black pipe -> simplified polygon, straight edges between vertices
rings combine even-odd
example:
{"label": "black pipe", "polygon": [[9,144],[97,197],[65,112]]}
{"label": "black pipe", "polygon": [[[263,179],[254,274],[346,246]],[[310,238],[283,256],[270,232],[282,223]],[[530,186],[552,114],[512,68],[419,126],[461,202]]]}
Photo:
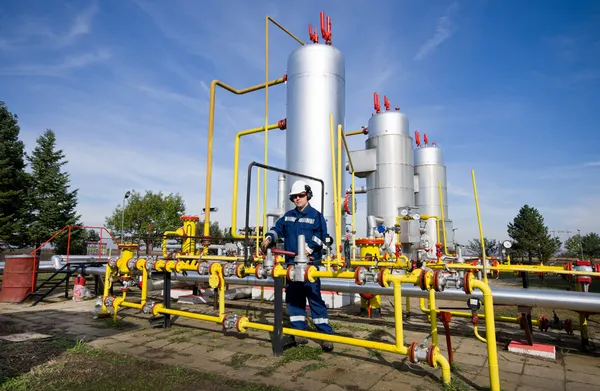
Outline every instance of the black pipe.
{"label": "black pipe", "polygon": [[274,320],[273,333],[271,337],[272,344],[272,348],[274,355],[279,356],[283,355],[283,346],[282,342],[283,328],[283,299],[284,277],[276,277],[274,280]]}
{"label": "black pipe", "polygon": [[[168,309],[170,308],[171,294],[171,273],[164,273],[163,299],[164,308]],[[164,328],[171,328],[170,314],[164,313]]]}
{"label": "black pipe", "polygon": [[[245,223],[245,235],[244,244],[245,248],[244,259],[244,263],[248,266],[248,251],[247,249],[249,245],[248,239],[249,233],[249,212],[251,193],[251,188],[252,168],[255,166],[264,169],[299,177],[316,181],[321,182],[321,213],[324,213],[324,181],[321,179],[295,172],[261,164],[257,162],[253,162],[248,165],[247,184],[246,204]],[[267,229],[263,226],[263,230]]]}

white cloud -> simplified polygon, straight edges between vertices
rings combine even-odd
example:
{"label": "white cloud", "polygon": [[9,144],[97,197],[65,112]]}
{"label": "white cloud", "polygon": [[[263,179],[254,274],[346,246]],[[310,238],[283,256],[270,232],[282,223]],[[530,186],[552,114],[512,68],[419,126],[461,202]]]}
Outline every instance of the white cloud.
{"label": "white cloud", "polygon": [[112,56],[110,50],[106,49],[98,49],[98,50],[65,56],[61,61],[57,62],[26,64],[0,69],[0,75],[7,76],[37,76],[64,77],[70,74],[72,71],[109,60]]}
{"label": "white cloud", "polygon": [[449,6],[445,13],[437,22],[434,35],[425,42],[419,49],[414,59],[417,60],[421,60],[432,54],[438,47],[452,36],[456,31],[457,27],[452,18],[454,13],[456,12],[459,7],[459,3],[455,2]]}

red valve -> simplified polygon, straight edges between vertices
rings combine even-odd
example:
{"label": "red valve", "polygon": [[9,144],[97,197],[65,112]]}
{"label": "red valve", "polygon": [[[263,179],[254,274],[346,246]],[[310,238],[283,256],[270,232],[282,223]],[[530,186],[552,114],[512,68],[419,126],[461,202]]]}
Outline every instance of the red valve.
{"label": "red valve", "polygon": [[285,130],[287,127],[287,120],[285,119],[283,119],[278,121],[278,128],[281,130]]}
{"label": "red valve", "polygon": [[332,35],[331,30],[331,21],[329,15],[327,18],[327,31],[325,28],[325,16],[324,12],[321,12],[320,15],[321,30],[322,36],[325,41],[326,44],[331,45],[332,41],[331,40]]}
{"label": "red valve", "polygon": [[421,145],[420,137],[420,133],[417,131],[415,131],[415,141],[417,146],[420,147]]}
{"label": "red valve", "polygon": [[318,43],[319,38],[317,30],[315,28],[315,32],[313,34],[312,24],[309,24],[309,33],[310,39],[314,44]]}
{"label": "red valve", "polygon": [[428,138],[427,134],[424,134],[424,138],[423,138],[425,146],[426,145],[428,145]]}
{"label": "red valve", "polygon": [[368,128],[364,126],[362,126],[362,133],[365,135],[369,134],[368,133]]}
{"label": "red valve", "polygon": [[378,93],[375,92],[374,95],[374,108],[376,112],[376,113],[380,113],[381,108],[380,105],[380,98],[378,94]]}
{"label": "red valve", "polygon": [[391,110],[390,109],[390,103],[387,97],[387,96],[384,95],[384,105],[387,111]]}

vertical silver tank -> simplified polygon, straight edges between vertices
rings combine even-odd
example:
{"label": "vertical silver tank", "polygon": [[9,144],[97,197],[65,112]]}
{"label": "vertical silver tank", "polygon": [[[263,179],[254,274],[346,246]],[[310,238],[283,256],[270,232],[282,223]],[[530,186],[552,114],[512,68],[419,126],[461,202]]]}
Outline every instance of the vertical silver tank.
{"label": "vertical silver tank", "polygon": [[[442,217],[442,207],[444,212],[444,217],[446,221],[446,239],[448,248],[454,248],[453,239],[452,223],[449,218],[447,196],[447,187],[446,166],[444,165],[442,149],[436,145],[430,145],[416,148],[414,152],[415,172],[417,177],[416,182],[418,185],[415,198],[417,207],[420,209],[420,213],[430,215]],[[440,200],[438,182],[441,182],[442,194],[442,206],[440,204]],[[440,243],[443,243],[442,228],[441,219],[440,222]]]}
{"label": "vertical silver tank", "polygon": [[[287,69],[287,101],[286,160],[286,169],[322,179],[325,183],[324,217],[327,221],[328,232],[335,240],[335,229],[333,203],[333,182],[331,161],[330,114],[333,114],[335,136],[338,124],[342,124],[345,131],[345,70],[344,57],[339,50],[329,45],[321,44],[306,44],[293,51],[288,58]],[[321,186],[319,182],[309,181],[314,193],[311,205],[317,209],[321,210]],[[287,176],[287,189],[289,190],[297,177]],[[288,210],[294,205],[288,200],[286,204]],[[344,182],[340,188],[345,189]]]}
{"label": "vertical silver tank", "polygon": [[376,149],[375,170],[367,178],[367,215],[383,218],[385,226],[391,226],[395,224],[399,208],[411,207],[415,206],[413,154],[412,139],[409,134],[409,121],[406,115],[398,111],[385,111],[371,116],[368,125],[368,138],[366,142],[366,149]]}

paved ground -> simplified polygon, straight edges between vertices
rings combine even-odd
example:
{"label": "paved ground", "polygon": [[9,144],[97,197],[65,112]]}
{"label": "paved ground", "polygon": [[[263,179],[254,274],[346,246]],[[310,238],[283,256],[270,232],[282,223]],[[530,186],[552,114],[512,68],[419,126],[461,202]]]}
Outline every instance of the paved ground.
{"label": "paved ground", "polygon": [[[273,357],[267,332],[250,331],[247,335],[223,334],[220,326],[193,320],[178,318],[171,329],[154,328],[148,321],[148,316],[128,308],[121,312],[116,326],[102,319],[93,320],[94,300],[76,303],[72,301],[42,304],[36,307],[0,303],[0,324],[7,319],[15,325],[15,330],[39,331],[51,334],[87,340],[91,346],[133,355],[161,363],[177,365],[203,371],[216,372],[228,377],[258,378],[262,383],[289,389],[373,391],[406,389],[425,390],[441,390],[440,370],[408,363],[406,357],[377,352],[337,344],[333,353],[321,354],[315,342],[309,342],[312,349],[304,350],[296,357]],[[510,353],[505,348],[508,341],[522,338],[522,334],[516,325],[498,326],[498,343],[501,384],[504,391],[524,391],[549,390],[571,391],[600,389],[600,358],[592,354],[584,355],[577,350],[579,339],[556,331],[535,335],[538,342],[545,341],[557,345],[557,360],[539,359]],[[456,370],[452,375],[456,382],[454,390],[486,389],[489,385],[486,345],[473,338],[470,321],[452,319],[452,341]],[[382,320],[363,319],[348,314],[355,310],[332,310],[330,317],[336,333],[377,340],[393,342],[393,322],[388,313]],[[248,300],[236,300],[227,302],[227,308],[239,314],[245,314],[258,321],[271,321],[270,305]],[[424,340],[429,332],[428,318],[415,312],[413,303],[413,314],[405,323],[405,343]],[[180,307],[204,313],[214,313],[210,305],[187,306]],[[441,351],[447,356],[443,327],[439,322]],[[481,324],[481,333],[485,336],[485,326]],[[390,304],[384,299],[384,307],[391,308]]]}

